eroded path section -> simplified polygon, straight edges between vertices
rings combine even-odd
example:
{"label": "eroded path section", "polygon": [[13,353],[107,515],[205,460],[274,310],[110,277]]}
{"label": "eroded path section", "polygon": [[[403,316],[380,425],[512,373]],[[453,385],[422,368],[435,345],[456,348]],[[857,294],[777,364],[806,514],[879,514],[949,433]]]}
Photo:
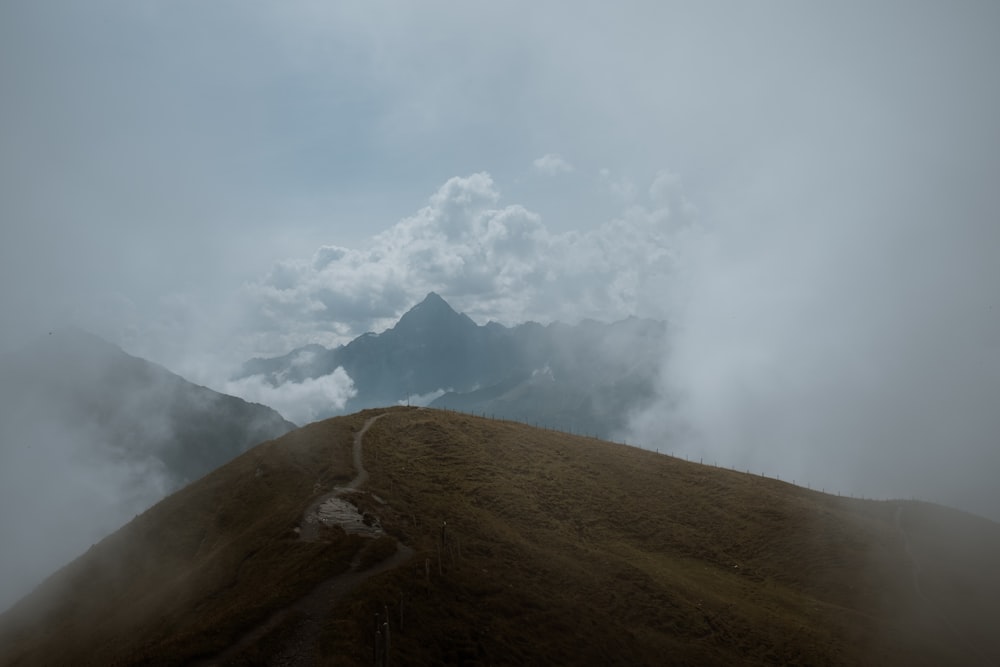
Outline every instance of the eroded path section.
{"label": "eroded path section", "polygon": [[369,475],[363,464],[363,438],[368,429],[379,419],[385,416],[384,412],[368,419],[360,430],[355,434],[352,447],[352,458],[355,475],[345,486],[337,487],[332,491],[322,496],[311,504],[305,512],[299,530],[300,538],[304,541],[317,541],[319,537],[319,526],[324,525],[340,525],[346,532],[372,536],[382,535],[381,527],[373,517],[362,515],[354,504],[344,499],[367,482]]}

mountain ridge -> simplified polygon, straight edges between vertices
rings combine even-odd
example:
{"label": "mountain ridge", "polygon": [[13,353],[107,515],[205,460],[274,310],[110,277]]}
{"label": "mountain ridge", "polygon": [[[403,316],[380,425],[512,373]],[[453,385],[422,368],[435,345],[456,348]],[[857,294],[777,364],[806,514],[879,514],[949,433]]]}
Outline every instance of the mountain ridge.
{"label": "mountain ridge", "polygon": [[[109,422],[126,418],[125,412],[135,407],[137,401],[147,408],[160,401],[178,413],[174,416],[171,431],[189,431],[196,414],[204,414],[221,423],[233,418],[249,425],[247,436],[234,442],[239,451],[227,446],[220,458],[212,457],[207,466],[187,471],[177,468],[180,483],[190,482],[252,445],[293,429],[296,425],[284,419],[268,406],[221,393],[189,381],[159,364],[127,353],[118,346],[82,329],[68,328],[54,331],[28,345],[20,354],[10,355],[1,362],[4,372],[4,384],[16,383],[20,402],[38,401],[42,395],[55,393],[70,403],[81,403],[80,416],[95,415]],[[156,411],[149,409],[145,418]]]}
{"label": "mountain ridge", "polygon": [[[625,428],[627,411],[637,409],[653,400],[657,373],[665,347],[666,324],[632,317],[608,324],[588,319],[576,324],[526,322],[510,327],[491,321],[479,326],[465,314],[458,313],[439,295],[433,292],[403,315],[394,326],[380,333],[366,333],[332,350],[311,343],[279,357],[253,359],[244,364],[235,379],[259,376],[273,386],[325,376],[341,367],[351,379],[357,393],[340,409],[331,409],[325,417],[373,407],[404,403],[416,397],[429,397],[434,407],[457,408],[606,437]],[[524,383],[536,373],[547,373],[554,381],[549,388]]]}
{"label": "mountain ridge", "polygon": [[[209,664],[224,656],[223,664],[371,664],[375,650],[397,664],[735,664],[886,665],[993,664],[1000,655],[1000,641],[993,630],[1000,597],[1000,577],[991,566],[1000,555],[1000,524],[957,511],[914,501],[871,501],[832,496],[763,477],[693,463],[641,449],[499,421],[429,409],[391,408],[317,422],[249,451],[155,506],[77,560],[0,618],[0,665],[65,664]],[[365,425],[363,458],[370,479],[346,498],[381,533],[368,539],[332,526],[314,543],[298,536],[308,506],[355,477],[351,446]],[[352,572],[373,572],[348,591],[320,600],[309,593]],[[402,544],[414,552],[410,559],[393,559]]]}

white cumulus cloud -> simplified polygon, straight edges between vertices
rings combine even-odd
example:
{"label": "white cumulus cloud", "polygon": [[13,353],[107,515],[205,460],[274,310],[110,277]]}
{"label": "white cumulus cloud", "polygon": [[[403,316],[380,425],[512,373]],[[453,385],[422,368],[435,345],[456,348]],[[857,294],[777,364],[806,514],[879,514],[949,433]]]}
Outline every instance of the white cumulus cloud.
{"label": "white cumulus cloud", "polygon": [[533,166],[535,170],[543,174],[551,176],[557,175],[561,173],[569,173],[574,171],[574,166],[561,156],[557,154],[550,153],[538,158],[533,161]]}
{"label": "white cumulus cloud", "polygon": [[301,382],[288,381],[276,386],[269,383],[263,375],[256,375],[228,382],[225,387],[226,393],[242,397],[246,400],[267,405],[275,409],[287,419],[299,425],[307,424],[318,419],[320,415],[343,409],[347,401],[356,394],[353,382],[343,368],[338,367],[331,374],[316,378],[309,378]]}
{"label": "white cumulus cloud", "polygon": [[659,285],[670,272],[673,258],[670,248],[678,232],[690,224],[694,211],[681,194],[676,179],[667,184],[662,177],[653,182],[657,199],[646,206],[634,204],[616,218],[589,230],[553,234],[538,214],[516,204],[502,205],[500,193],[489,173],[448,179],[420,210],[373,237],[365,249],[323,245],[310,257],[280,261],[257,282],[247,286],[246,293],[259,319],[256,329],[270,335],[276,353],[286,352],[291,346],[337,338],[338,343],[365,332],[383,330],[431,290],[440,293],[455,307],[479,321],[521,322],[527,319],[575,321],[584,316],[605,320],[633,315],[664,317],[664,305],[649,296],[660,293]]}

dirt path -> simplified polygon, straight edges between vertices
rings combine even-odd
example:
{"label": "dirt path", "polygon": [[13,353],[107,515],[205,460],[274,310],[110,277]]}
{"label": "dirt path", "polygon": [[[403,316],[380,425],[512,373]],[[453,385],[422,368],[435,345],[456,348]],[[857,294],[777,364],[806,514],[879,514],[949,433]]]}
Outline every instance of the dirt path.
{"label": "dirt path", "polygon": [[385,416],[385,413],[369,418],[365,423],[360,431],[355,435],[352,452],[353,458],[353,464],[355,471],[355,476],[348,484],[345,488],[348,490],[353,490],[358,488],[368,480],[368,473],[363,464],[363,436],[375,422]]}
{"label": "dirt path", "polygon": [[283,649],[272,658],[269,664],[285,667],[315,665],[315,654],[314,650],[323,627],[324,619],[328,618],[333,607],[348,594],[372,576],[394,569],[407,561],[415,552],[409,547],[397,542],[397,549],[395,553],[367,570],[356,571],[357,562],[353,563],[349,571],[325,582],[294,606],[295,609],[305,613],[306,617],[296,628]]}
{"label": "dirt path", "polygon": [[304,541],[317,541],[319,537],[319,514],[321,506],[334,498],[338,498],[361,487],[368,479],[368,473],[363,464],[363,436],[374,423],[385,415],[384,413],[368,419],[360,430],[355,434],[352,449],[352,458],[355,475],[346,486],[339,487],[315,500],[304,512],[300,527],[300,538]]}
{"label": "dirt path", "polygon": [[348,571],[324,581],[310,592],[291,605],[275,612],[238,639],[234,644],[213,658],[192,663],[200,667],[212,667],[224,665],[263,639],[296,611],[305,616],[293,631],[284,648],[270,659],[268,664],[286,667],[315,664],[314,648],[318,640],[325,620],[337,603],[371,577],[396,568],[406,562],[414,553],[410,547],[397,542],[397,550],[393,555],[365,570],[359,570],[359,557],[355,558]]}
{"label": "dirt path", "polygon": [[[292,605],[276,611],[242,636],[228,648],[213,658],[192,663],[201,667],[224,665],[264,638],[296,611],[304,616],[281,651],[272,657],[268,664],[285,666],[314,665],[314,648],[324,624],[334,606],[347,595],[371,577],[396,568],[413,556],[413,549],[397,541],[396,551],[390,556],[364,570],[359,570],[361,553],[356,555],[348,570],[323,582]],[[363,463],[363,437],[372,424],[385,415],[381,414],[367,420],[361,430],[355,435],[353,443],[353,461],[355,476],[346,486],[338,487],[311,504],[304,513],[300,533],[300,540],[313,541],[318,540],[319,526],[318,514],[324,502],[358,490],[369,478]]]}

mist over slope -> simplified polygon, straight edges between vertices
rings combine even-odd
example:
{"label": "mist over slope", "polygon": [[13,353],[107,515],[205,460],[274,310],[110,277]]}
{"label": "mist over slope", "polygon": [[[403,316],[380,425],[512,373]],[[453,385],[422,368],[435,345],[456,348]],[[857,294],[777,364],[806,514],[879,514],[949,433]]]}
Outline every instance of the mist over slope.
{"label": "mist over slope", "polygon": [[[573,431],[609,437],[626,426],[628,413],[646,407],[654,397],[654,383],[666,337],[666,325],[661,322],[632,318],[609,324],[587,319],[576,325],[555,323],[545,326],[531,322],[509,328],[492,321],[480,326],[465,314],[456,312],[442,297],[432,292],[385,332],[364,334],[347,344],[333,349],[308,344],[281,357],[249,360],[229,389],[246,396],[259,396],[280,410],[286,405],[291,417],[307,406],[315,419],[373,407],[405,403],[424,404],[486,414]],[[312,388],[315,404],[303,398],[303,390]]]}
{"label": "mist over slope", "polygon": [[[371,664],[373,650],[388,651],[389,664],[741,664],[886,665],[995,664],[1000,655],[995,626],[1000,614],[1000,578],[992,566],[1000,555],[1000,525],[953,510],[909,501],[877,502],[831,496],[762,477],[692,463],[640,449],[509,423],[434,410],[393,408],[317,422],[255,448],[158,504],[48,580],[37,592],[0,617],[0,665],[175,664]],[[310,506],[336,490],[377,529],[368,538],[334,524],[305,539]],[[353,442],[358,442],[369,477],[352,492],[342,490],[357,471],[350,461]]]}
{"label": "mist over slope", "polygon": [[275,411],[189,383],[166,369],[123,352],[120,348],[83,331],[69,329],[45,335],[17,353],[0,359],[0,522],[5,544],[0,556],[0,609],[8,605],[51,571],[169,493],[198,478],[256,444],[285,433],[295,427]]}

